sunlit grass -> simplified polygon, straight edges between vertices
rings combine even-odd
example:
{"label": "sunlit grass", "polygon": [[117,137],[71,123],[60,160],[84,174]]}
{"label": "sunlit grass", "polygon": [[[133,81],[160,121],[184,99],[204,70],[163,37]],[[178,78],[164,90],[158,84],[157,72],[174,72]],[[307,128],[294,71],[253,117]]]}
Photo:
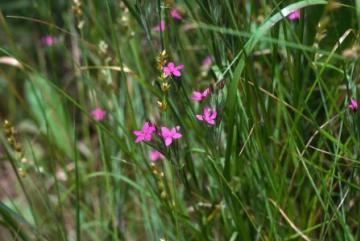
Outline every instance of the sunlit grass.
{"label": "sunlit grass", "polygon": [[0,110],[3,126],[1,133],[0,192],[0,240],[178,240],[359,240],[359,146],[359,112],[357,108],[359,77],[359,1],[334,1],[316,0],[294,1],[266,1],[192,0],[174,1],[96,0],[50,1],[0,0]]}

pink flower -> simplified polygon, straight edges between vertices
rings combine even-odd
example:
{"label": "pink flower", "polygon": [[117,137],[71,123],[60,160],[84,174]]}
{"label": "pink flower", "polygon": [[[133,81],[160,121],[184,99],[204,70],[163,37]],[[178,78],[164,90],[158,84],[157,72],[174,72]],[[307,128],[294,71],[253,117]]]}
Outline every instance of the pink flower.
{"label": "pink flower", "polygon": [[156,150],[152,150],[151,152],[150,150],[149,157],[150,155],[150,160],[154,162],[158,160],[159,159],[161,159],[165,157],[160,152]]}
{"label": "pink flower", "polygon": [[352,98],[351,97],[350,102],[348,106],[348,108],[352,110],[352,111],[356,111],[358,107],[358,104],[356,100]]}
{"label": "pink flower", "polygon": [[106,111],[99,107],[98,107],[91,112],[91,116],[97,121],[101,121],[104,120],[104,119],[106,115]]}
{"label": "pink flower", "polygon": [[163,32],[165,28],[165,21],[163,20],[161,20],[159,24],[154,27],[153,30],[156,32]]}
{"label": "pink flower", "polygon": [[52,46],[55,42],[55,38],[49,35],[45,36],[44,35],[41,39],[41,43],[44,45],[48,46]]}
{"label": "pink flower", "polygon": [[217,112],[216,111],[212,111],[207,107],[205,107],[203,111],[203,114],[201,115],[196,115],[196,117],[199,121],[206,122],[211,125],[215,125],[215,120],[217,116]]}
{"label": "pink flower", "polygon": [[180,128],[181,127],[177,126],[170,129],[166,127],[161,127],[161,135],[163,138],[166,146],[170,146],[172,143],[174,139],[180,139],[182,137],[181,133],[179,133]]}
{"label": "pink flower", "polygon": [[207,98],[205,97],[208,97],[210,93],[210,88],[206,88],[203,92],[198,91],[194,91],[191,98],[192,98],[193,101],[199,102],[205,99]]}
{"label": "pink flower", "polygon": [[300,15],[300,10],[296,10],[292,12],[286,17],[291,21],[294,21],[300,19],[301,13]]}
{"label": "pink flower", "polygon": [[166,76],[172,76],[172,75],[177,77],[181,76],[181,74],[180,70],[184,68],[184,66],[185,65],[181,64],[177,66],[172,62],[168,63],[165,67],[164,65],[163,71]]}
{"label": "pink flower", "polygon": [[152,139],[152,135],[156,130],[155,126],[154,126],[150,123],[149,122],[145,122],[141,131],[137,130],[133,131],[133,134],[137,136],[136,137],[135,143],[138,143],[144,141],[151,141]]}
{"label": "pink flower", "polygon": [[210,56],[208,56],[204,58],[202,62],[202,64],[203,68],[208,69],[211,67],[212,63],[212,57]]}
{"label": "pink flower", "polygon": [[170,16],[176,20],[182,20],[183,18],[180,13],[176,8],[173,8],[170,12]]}

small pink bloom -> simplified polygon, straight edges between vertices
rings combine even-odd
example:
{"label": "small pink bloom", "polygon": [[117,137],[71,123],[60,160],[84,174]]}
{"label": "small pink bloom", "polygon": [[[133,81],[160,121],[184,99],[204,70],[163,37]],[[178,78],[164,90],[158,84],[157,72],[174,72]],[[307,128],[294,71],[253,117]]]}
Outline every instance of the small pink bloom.
{"label": "small pink bloom", "polygon": [[180,139],[182,137],[181,133],[179,133],[180,128],[181,127],[177,126],[170,129],[166,127],[161,127],[161,136],[162,136],[166,146],[170,146],[172,143],[174,139]]}
{"label": "small pink bloom", "polygon": [[199,102],[203,100],[203,98],[202,93],[198,91],[194,91],[191,98],[192,98],[193,101]]}
{"label": "small pink bloom", "polygon": [[165,21],[163,20],[161,20],[159,24],[154,27],[153,30],[156,32],[163,32],[165,28]]}
{"label": "small pink bloom", "polygon": [[106,111],[99,107],[98,107],[91,112],[91,116],[97,121],[101,121],[104,120],[104,119],[106,115]]}
{"label": "small pink bloom", "polygon": [[182,20],[183,18],[180,13],[176,8],[173,8],[170,12],[170,16],[176,20]]}
{"label": "small pink bloom", "polygon": [[358,104],[356,100],[352,98],[351,97],[350,102],[348,106],[348,108],[352,110],[352,111],[356,111],[358,107]]}
{"label": "small pink bloom", "polygon": [[300,15],[300,10],[296,10],[292,12],[286,17],[291,21],[294,21],[300,19],[301,13]]}
{"label": "small pink bloom", "polygon": [[201,115],[196,115],[196,117],[199,121],[206,122],[211,125],[215,125],[215,120],[217,116],[217,112],[216,111],[212,111],[207,107],[205,107],[203,111],[203,114]]}
{"label": "small pink bloom", "polygon": [[152,150],[151,152],[150,150],[149,157],[150,155],[150,160],[154,162],[158,160],[159,159],[161,159],[165,157],[160,152],[156,150]]}
{"label": "small pink bloom", "polygon": [[203,59],[202,64],[203,68],[209,69],[211,67],[212,63],[212,57],[210,56],[208,56]]}
{"label": "small pink bloom", "polygon": [[202,93],[203,98],[205,98],[209,96],[210,94],[210,88],[206,88]]}
{"label": "small pink bloom", "polygon": [[181,74],[180,70],[184,68],[184,66],[185,65],[181,64],[177,66],[172,62],[168,63],[165,67],[164,65],[163,71],[166,76],[172,76],[172,75],[177,77],[181,76]]}
{"label": "small pink bloom", "polygon": [[135,143],[138,143],[144,141],[151,141],[152,139],[152,135],[156,130],[155,126],[154,126],[150,123],[149,122],[145,122],[143,126],[142,130],[137,130],[133,131],[133,133],[136,137]]}
{"label": "small pink bloom", "polygon": [[41,43],[44,45],[48,46],[52,46],[55,42],[55,38],[49,35],[45,36],[44,35],[41,39]]}
{"label": "small pink bloom", "polygon": [[202,101],[208,97],[210,93],[210,88],[206,88],[203,92],[198,91],[194,91],[191,98],[193,99],[191,100],[198,102]]}

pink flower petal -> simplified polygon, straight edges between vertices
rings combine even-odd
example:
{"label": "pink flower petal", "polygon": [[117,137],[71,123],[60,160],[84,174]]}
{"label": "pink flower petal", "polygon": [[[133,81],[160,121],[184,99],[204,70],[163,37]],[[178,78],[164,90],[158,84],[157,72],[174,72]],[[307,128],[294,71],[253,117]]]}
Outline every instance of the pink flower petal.
{"label": "pink flower petal", "polygon": [[163,19],[159,24],[154,27],[153,30],[156,32],[163,32],[165,28],[165,22]]}
{"label": "pink flower petal", "polygon": [[184,64],[181,64],[177,66],[176,69],[178,70],[182,70],[184,68]]}
{"label": "pink flower petal", "polygon": [[181,76],[181,72],[179,70],[175,69],[172,73],[173,73],[173,75],[177,77]]}
{"label": "pink flower petal", "polygon": [[212,57],[210,56],[208,56],[204,58],[202,62],[203,67],[208,68],[212,65]]}
{"label": "pink flower petal", "polygon": [[161,134],[164,138],[165,137],[169,136],[171,132],[170,131],[169,129],[165,127],[161,127]]}
{"label": "pink flower petal", "polygon": [[153,162],[159,160],[157,159],[162,159],[164,157],[160,152],[156,150],[152,150],[151,152],[150,150],[149,157],[150,155],[150,160],[153,161]]}
{"label": "pink flower petal", "polygon": [[138,143],[144,140],[144,137],[142,136],[138,136],[135,141],[135,143]]}
{"label": "pink flower petal", "polygon": [[182,134],[178,133],[176,133],[173,135],[173,139],[178,139],[182,137]]}
{"label": "pink flower petal", "polygon": [[168,63],[167,67],[171,70],[169,71],[173,71],[175,67],[175,64],[173,62],[169,62],[171,63]]}
{"label": "pink flower petal", "polygon": [[350,105],[349,103],[348,108],[354,111],[356,111],[358,107],[358,104],[356,100],[352,98],[350,100]]}
{"label": "pink flower petal", "polygon": [[172,138],[171,137],[167,137],[166,139],[165,137],[165,145],[168,146],[172,144]]}
{"label": "pink flower petal", "polygon": [[182,17],[178,10],[175,8],[173,8],[170,13],[170,16],[175,19],[178,20],[182,20]]}
{"label": "pink flower petal", "polygon": [[215,121],[213,119],[209,119],[207,120],[206,120],[208,124],[213,125],[215,125]]}
{"label": "pink flower petal", "polygon": [[213,119],[215,119],[217,116],[217,112],[215,111],[211,114],[210,118]]}
{"label": "pink flower petal", "polygon": [[201,121],[205,120],[204,119],[202,115],[196,115],[196,118]]}
{"label": "pink flower petal", "polygon": [[193,101],[197,101],[198,102],[202,101],[203,97],[202,93],[197,91],[194,91],[191,98],[192,98]]}
{"label": "pink flower petal", "polygon": [[142,131],[135,130],[134,132],[133,130],[133,134],[137,136],[138,136],[142,135]]}
{"label": "pink flower petal", "polygon": [[202,93],[202,95],[205,99],[210,93],[210,88],[206,88]]}
{"label": "pink flower petal", "polygon": [[288,15],[288,19],[291,21],[293,21],[299,19],[301,15],[300,12],[300,10],[296,10],[292,12]]}

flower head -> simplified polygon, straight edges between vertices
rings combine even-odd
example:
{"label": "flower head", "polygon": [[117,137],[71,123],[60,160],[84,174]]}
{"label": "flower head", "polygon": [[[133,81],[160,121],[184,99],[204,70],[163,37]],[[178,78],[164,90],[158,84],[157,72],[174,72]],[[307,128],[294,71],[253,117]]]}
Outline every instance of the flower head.
{"label": "flower head", "polygon": [[204,58],[202,62],[203,69],[204,68],[209,69],[212,64],[212,57],[210,56],[208,56]]}
{"label": "flower head", "polygon": [[104,119],[106,115],[106,111],[99,107],[98,107],[91,112],[91,116],[97,121],[101,121],[104,120]]}
{"label": "flower head", "polygon": [[300,10],[296,10],[292,12],[286,17],[291,21],[294,21],[299,19],[301,15],[300,12]]}
{"label": "flower head", "polygon": [[52,46],[55,42],[55,38],[49,35],[45,35],[47,36],[43,36],[41,39],[41,43],[44,45],[48,46]]}
{"label": "flower head", "polygon": [[165,21],[163,20],[161,20],[159,24],[154,27],[153,30],[156,32],[163,32],[165,28]]}
{"label": "flower head", "polygon": [[205,107],[203,111],[203,114],[201,115],[196,115],[196,117],[199,121],[206,122],[211,125],[215,125],[215,120],[217,116],[217,112],[216,111],[212,111],[208,108],[210,107]]}
{"label": "flower head", "polygon": [[348,108],[352,110],[352,111],[356,111],[358,107],[358,104],[356,100],[352,98],[351,97],[350,102],[348,106]]}
{"label": "flower head", "polygon": [[167,76],[174,76],[178,77],[182,75],[181,74],[180,70],[184,68],[184,66],[185,65],[181,64],[177,66],[172,62],[168,63],[165,67],[164,65],[163,71],[166,77]]}
{"label": "flower head", "polygon": [[191,100],[198,102],[202,101],[208,97],[210,93],[210,88],[206,88],[203,92],[198,91],[194,91],[191,98],[193,99]]}
{"label": "flower head", "polygon": [[174,8],[170,11],[170,15],[173,19],[178,20],[182,20],[183,18],[178,10],[179,9]]}
{"label": "flower head", "polygon": [[172,143],[174,139],[180,139],[182,137],[181,133],[179,133],[180,128],[181,127],[177,126],[170,129],[166,127],[161,127],[161,135],[164,141],[166,146],[170,146]]}
{"label": "flower head", "polygon": [[149,122],[145,122],[143,126],[142,130],[137,130],[133,131],[133,133],[136,137],[135,143],[138,143],[144,141],[151,141],[152,139],[152,135],[156,130],[155,126],[154,126],[150,123]]}
{"label": "flower head", "polygon": [[164,158],[163,154],[160,152],[156,150],[152,150],[151,152],[150,150],[149,157],[150,155],[150,160],[153,162],[158,161],[156,160],[160,159]]}

